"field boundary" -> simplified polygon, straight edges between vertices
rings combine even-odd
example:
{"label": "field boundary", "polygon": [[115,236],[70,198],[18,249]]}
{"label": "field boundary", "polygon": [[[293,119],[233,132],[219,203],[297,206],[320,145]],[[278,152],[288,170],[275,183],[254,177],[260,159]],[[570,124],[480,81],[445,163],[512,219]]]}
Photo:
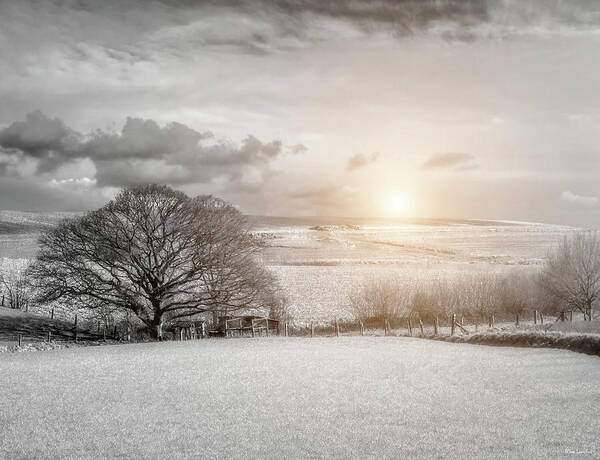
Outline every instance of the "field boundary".
{"label": "field boundary", "polygon": [[576,333],[568,333],[547,331],[489,331],[469,335],[435,336],[424,337],[424,338],[455,343],[464,343],[497,346],[527,347],[538,348],[546,348],[563,349],[591,355],[600,356],[600,335]]}

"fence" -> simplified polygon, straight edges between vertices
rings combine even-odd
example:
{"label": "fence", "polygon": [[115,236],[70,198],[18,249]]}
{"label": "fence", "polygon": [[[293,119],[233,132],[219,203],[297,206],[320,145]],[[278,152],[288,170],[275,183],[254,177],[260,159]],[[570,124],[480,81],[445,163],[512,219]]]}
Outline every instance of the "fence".
{"label": "fence", "polygon": [[[488,317],[486,322],[468,321],[454,314],[446,316],[429,318],[426,323],[416,315],[402,318],[361,321],[338,320],[335,316],[332,321],[283,321],[267,318],[233,318],[224,320],[224,331],[209,331],[205,321],[171,326],[165,335],[166,340],[191,340],[205,338],[216,332],[225,337],[267,337],[276,335],[290,337],[337,337],[341,335],[382,336],[451,336],[459,333],[467,335],[485,328],[494,328],[500,325],[493,314]],[[54,318],[54,311],[47,318],[30,315],[26,317],[0,317],[0,341],[16,342],[20,345],[25,342],[54,341],[93,342],[113,340],[136,341],[146,336],[131,323],[126,321],[119,324],[108,324],[101,321],[88,319],[81,321],[79,315],[74,315],[71,321]],[[541,312],[533,311],[530,317],[516,317],[516,327],[524,327],[545,328],[558,321],[573,321],[573,312],[563,312],[556,317],[544,316]]]}
{"label": "fence", "polygon": [[412,336],[417,337],[451,335],[463,334],[467,335],[484,330],[510,326],[543,329],[558,321],[573,321],[573,312],[563,312],[556,316],[545,315],[537,310],[526,316],[521,314],[516,320],[498,322],[496,315],[489,315],[483,322],[459,316],[455,313],[441,317],[435,316],[425,321],[417,315],[391,319],[373,319],[366,321],[354,320],[339,321],[336,317],[331,321],[280,322],[279,335],[288,336],[311,337],[336,337],[342,335],[383,336]]}

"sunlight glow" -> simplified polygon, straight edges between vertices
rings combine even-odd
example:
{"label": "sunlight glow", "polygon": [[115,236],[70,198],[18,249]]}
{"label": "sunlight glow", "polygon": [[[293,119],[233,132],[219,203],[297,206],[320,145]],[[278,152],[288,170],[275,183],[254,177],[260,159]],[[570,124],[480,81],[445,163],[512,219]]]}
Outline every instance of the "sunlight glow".
{"label": "sunlight glow", "polygon": [[388,197],[388,201],[387,205],[388,211],[391,216],[403,216],[407,215],[410,209],[410,202],[408,196],[404,194],[398,193],[394,193]]}

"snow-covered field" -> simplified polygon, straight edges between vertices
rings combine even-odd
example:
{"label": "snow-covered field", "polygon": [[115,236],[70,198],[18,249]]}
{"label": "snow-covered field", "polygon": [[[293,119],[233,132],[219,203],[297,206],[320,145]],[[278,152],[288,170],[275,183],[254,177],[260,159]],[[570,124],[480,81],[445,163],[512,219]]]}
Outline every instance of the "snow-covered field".
{"label": "snow-covered field", "polygon": [[[547,253],[564,235],[573,232],[573,228],[545,224],[437,219],[404,219],[294,218],[260,217],[250,217],[255,233],[261,236],[265,245],[263,255],[264,261],[278,277],[290,305],[289,309],[294,321],[304,323],[311,321],[331,321],[334,316],[342,319],[350,317],[347,306],[349,290],[371,278],[394,277],[417,279],[429,279],[461,273],[504,272],[511,270],[534,270],[539,267]],[[0,268],[11,264],[1,258],[30,258],[35,256],[38,232],[69,214],[41,214],[0,211]]]}
{"label": "snow-covered field", "polygon": [[503,222],[428,219],[423,220],[305,219],[264,218],[255,220],[255,231],[263,236],[266,246],[264,260],[280,279],[290,302],[290,312],[296,322],[330,321],[334,315],[340,318],[349,318],[347,293],[367,279],[391,277],[428,280],[439,277],[451,277],[459,273],[507,272],[512,270],[529,271],[538,269],[549,251],[566,235],[575,230],[569,227],[542,224]]}
{"label": "snow-covered field", "polygon": [[168,457],[249,458],[600,458],[600,421],[598,417],[600,369],[599,358],[560,350],[501,348],[390,337],[232,339],[108,346],[30,353],[4,354],[0,359],[0,458],[163,458]]}

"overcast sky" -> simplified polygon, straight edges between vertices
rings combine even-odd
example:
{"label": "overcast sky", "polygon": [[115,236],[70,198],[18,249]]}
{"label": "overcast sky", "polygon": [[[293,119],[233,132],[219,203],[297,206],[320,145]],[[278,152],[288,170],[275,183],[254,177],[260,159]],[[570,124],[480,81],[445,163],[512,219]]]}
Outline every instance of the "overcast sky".
{"label": "overcast sky", "polygon": [[37,210],[82,210],[100,206],[121,187],[148,182],[167,183],[192,195],[210,193],[232,201],[249,214],[371,216],[402,214],[417,216],[481,218],[539,221],[599,227],[600,219],[600,2],[579,0],[399,1],[360,2],[307,0],[198,2],[194,1],[25,1],[0,0],[0,209]]}

